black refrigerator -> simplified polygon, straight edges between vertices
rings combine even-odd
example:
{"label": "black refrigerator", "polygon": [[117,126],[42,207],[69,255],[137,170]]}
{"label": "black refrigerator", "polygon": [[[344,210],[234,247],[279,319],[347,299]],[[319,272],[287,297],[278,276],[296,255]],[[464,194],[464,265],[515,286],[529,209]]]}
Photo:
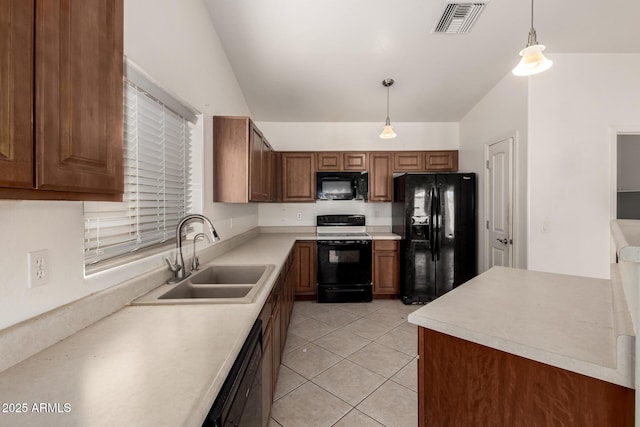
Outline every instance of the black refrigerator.
{"label": "black refrigerator", "polygon": [[394,178],[394,200],[392,208],[392,232],[401,235],[401,290],[400,297],[405,304],[425,303],[438,297],[477,275],[476,200],[476,178],[474,173],[407,173]]}

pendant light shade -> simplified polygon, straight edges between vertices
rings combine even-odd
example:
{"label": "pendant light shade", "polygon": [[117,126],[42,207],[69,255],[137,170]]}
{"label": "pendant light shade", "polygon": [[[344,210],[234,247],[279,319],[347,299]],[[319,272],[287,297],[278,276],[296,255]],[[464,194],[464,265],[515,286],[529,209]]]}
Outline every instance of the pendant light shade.
{"label": "pendant light shade", "polygon": [[551,67],[553,62],[545,57],[542,52],[545,50],[545,46],[538,43],[536,32],[533,26],[533,0],[531,1],[531,28],[529,33],[527,46],[518,53],[522,58],[516,67],[512,71],[513,74],[517,76],[527,76],[536,74],[547,70]]}
{"label": "pendant light shade", "polygon": [[386,79],[381,82],[387,89],[387,115],[385,125],[382,132],[379,136],[383,139],[391,139],[397,136],[393,129],[390,122],[389,113],[389,87],[394,84],[394,79]]}

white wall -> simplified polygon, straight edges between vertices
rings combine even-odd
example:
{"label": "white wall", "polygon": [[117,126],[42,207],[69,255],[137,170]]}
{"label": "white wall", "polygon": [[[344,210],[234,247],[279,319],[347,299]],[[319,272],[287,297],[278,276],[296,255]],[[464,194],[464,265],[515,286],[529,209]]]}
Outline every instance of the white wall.
{"label": "white wall", "polygon": [[393,150],[421,150],[458,149],[458,123],[415,123],[405,122],[399,123],[391,122],[398,137],[390,140],[379,139],[379,135],[382,130],[384,123],[340,122],[331,123],[323,122],[314,123],[304,122],[255,122],[275,149],[281,151],[322,151],[337,150],[341,151],[352,150],[376,151]]}
{"label": "white wall", "polygon": [[614,177],[611,170],[611,131],[617,127],[639,128],[640,124],[640,54],[554,54],[554,68],[531,79],[530,98],[528,166],[529,170],[529,208],[528,265],[529,269],[605,278],[609,278],[610,210]]}
{"label": "white wall", "polygon": [[[212,25],[206,8],[201,0],[137,0],[125,2],[125,54],[162,85],[204,113],[205,122],[198,127],[204,130],[204,136],[193,135],[204,147],[204,152],[194,152],[194,159],[206,164],[204,185],[199,185],[205,194],[204,213],[214,219],[221,235],[225,238],[257,225],[257,209],[256,205],[226,206],[212,203],[211,167],[212,159],[212,122],[210,117],[214,114],[249,115],[249,110]],[[0,329],[34,316],[115,284],[131,276],[131,272],[119,270],[116,274],[101,274],[89,280],[84,280],[83,265],[83,235],[82,202],[0,201],[0,234],[3,240],[0,252]],[[50,253],[51,280],[49,284],[32,290],[27,287],[27,252],[48,249]],[[162,261],[157,257],[142,268],[162,266]]]}
{"label": "white wall", "polygon": [[475,172],[477,176],[478,194],[478,264],[480,272],[486,270],[484,245],[485,217],[484,192],[485,168],[484,155],[485,145],[493,143],[509,137],[514,137],[515,154],[514,171],[515,180],[514,195],[514,267],[526,269],[527,209],[527,170],[526,166],[527,152],[527,122],[528,80],[514,76],[509,72],[482,100],[467,113],[460,123],[459,169],[463,171]]}

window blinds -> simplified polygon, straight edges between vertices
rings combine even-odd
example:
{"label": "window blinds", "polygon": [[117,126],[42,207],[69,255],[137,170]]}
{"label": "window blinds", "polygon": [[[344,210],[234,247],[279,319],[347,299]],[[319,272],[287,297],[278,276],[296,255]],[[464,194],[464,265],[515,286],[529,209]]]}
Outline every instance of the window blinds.
{"label": "window blinds", "polygon": [[175,239],[175,229],[180,219],[189,212],[191,203],[191,125],[185,117],[176,113],[138,86],[127,80],[125,84],[124,97],[124,160],[125,182],[123,202],[84,202],[85,244],[84,257],[86,270],[94,269],[99,263]]}

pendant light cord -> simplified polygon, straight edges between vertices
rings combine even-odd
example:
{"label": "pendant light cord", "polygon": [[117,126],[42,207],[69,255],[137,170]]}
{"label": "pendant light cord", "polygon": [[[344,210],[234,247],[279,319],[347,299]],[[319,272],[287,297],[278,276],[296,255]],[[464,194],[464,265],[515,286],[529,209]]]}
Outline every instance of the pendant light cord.
{"label": "pendant light cord", "polygon": [[389,112],[389,86],[387,86],[387,121],[386,119],[387,125],[390,121]]}
{"label": "pendant light cord", "polygon": [[531,28],[533,28],[534,16],[534,0],[531,0]]}

